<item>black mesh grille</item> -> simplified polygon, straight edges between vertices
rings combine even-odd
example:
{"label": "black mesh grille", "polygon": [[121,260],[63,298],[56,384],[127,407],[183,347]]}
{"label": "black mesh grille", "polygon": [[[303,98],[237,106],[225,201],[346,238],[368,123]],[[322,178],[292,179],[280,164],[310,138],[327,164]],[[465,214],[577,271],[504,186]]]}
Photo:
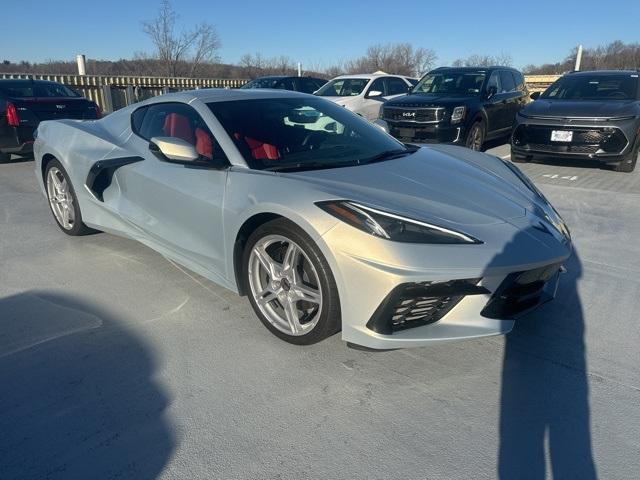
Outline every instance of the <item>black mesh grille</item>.
{"label": "black mesh grille", "polygon": [[396,331],[417,326],[433,323],[440,319],[446,313],[458,303],[462,297],[458,296],[454,297],[450,296],[442,297],[420,297],[408,299],[401,299],[395,304],[391,320],[392,331]]}
{"label": "black mesh grille", "polygon": [[399,121],[412,122],[436,122],[441,121],[444,117],[445,110],[442,108],[411,108],[389,107],[385,107],[383,111],[383,119],[390,121],[401,122]]}
{"label": "black mesh grille", "polygon": [[436,322],[442,318],[467,295],[488,294],[488,290],[477,285],[481,279],[466,279],[444,282],[430,282],[402,284],[395,288],[383,301],[367,324],[368,328],[380,334],[392,334],[398,331],[430,324]]}
{"label": "black mesh grille", "polygon": [[[592,127],[552,126],[529,125],[525,124],[517,127],[513,136],[513,142],[515,146],[522,148],[541,152],[583,154],[607,153],[612,154],[621,153],[627,144],[626,136],[618,129],[611,127]],[[569,142],[559,142],[551,141],[552,130],[564,130],[573,132],[573,139]]]}

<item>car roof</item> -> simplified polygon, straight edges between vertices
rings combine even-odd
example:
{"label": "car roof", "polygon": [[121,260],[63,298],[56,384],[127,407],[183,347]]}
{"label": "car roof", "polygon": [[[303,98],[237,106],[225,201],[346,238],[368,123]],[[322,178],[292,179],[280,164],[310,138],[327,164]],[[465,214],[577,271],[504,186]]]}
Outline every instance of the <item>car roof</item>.
{"label": "car roof", "polygon": [[472,67],[474,66],[460,67],[448,66],[446,67],[439,67],[430,71],[429,73],[437,71],[453,70],[458,71],[490,71],[498,69],[510,70],[515,71],[519,71],[513,67],[501,66],[480,66]]}
{"label": "car roof", "polygon": [[406,78],[415,78],[413,77],[409,77],[404,75],[384,73],[375,73],[373,74],[354,74],[340,75],[333,78],[332,80],[339,79],[351,79],[349,78],[358,79],[369,79],[367,80],[375,79],[381,77],[386,77],[388,76]]}
{"label": "car roof", "polygon": [[166,94],[152,98],[140,103],[145,105],[149,104],[175,101],[188,103],[196,99],[205,103],[242,100],[277,98],[293,98],[308,97],[313,95],[289,90],[277,89],[231,89],[213,88],[211,89],[200,89]]}
{"label": "car roof", "polygon": [[569,72],[572,76],[575,75],[581,76],[596,75],[594,74],[601,75],[636,75],[640,74],[640,71],[636,70],[592,70],[590,71],[577,71]]}
{"label": "car roof", "polygon": [[46,80],[38,80],[19,78],[13,79],[0,79],[0,84],[7,84],[11,83],[14,84],[33,84],[31,83],[40,84],[54,84],[58,85],[60,83]]}

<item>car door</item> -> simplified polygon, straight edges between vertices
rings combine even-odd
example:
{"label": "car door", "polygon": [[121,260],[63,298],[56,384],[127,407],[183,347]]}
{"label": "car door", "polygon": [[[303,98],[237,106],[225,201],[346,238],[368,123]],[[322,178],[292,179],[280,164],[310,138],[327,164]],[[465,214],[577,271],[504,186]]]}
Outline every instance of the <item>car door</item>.
{"label": "car door", "polygon": [[[226,157],[203,118],[192,106],[177,102],[153,104],[138,110],[132,114],[132,133],[126,143],[128,154],[141,156],[144,160],[116,170],[115,176],[121,191],[116,208],[124,219],[138,228],[144,240],[163,253],[176,257],[191,268],[201,273],[203,269],[224,281],[226,277],[222,219],[222,213],[228,169],[213,166],[224,162]],[[194,144],[202,159],[211,159],[212,168],[201,167],[195,168],[162,160],[149,149],[149,140],[154,137],[177,137]]]}
{"label": "car door", "polygon": [[[505,127],[505,121],[503,97],[501,93],[502,88],[501,85],[500,70],[494,70],[490,76],[485,87],[485,97],[484,106],[487,117],[487,125],[486,132],[488,137],[494,135]],[[492,87],[495,88],[495,94],[489,97],[487,94]]]}
{"label": "car door", "polygon": [[[379,116],[381,105],[385,102],[386,88],[384,77],[380,77],[371,82],[370,84],[366,89],[358,113],[370,121],[376,120]],[[372,92],[382,92],[382,95],[371,95]]]}
{"label": "car door", "polygon": [[503,121],[505,129],[512,129],[515,119],[517,113],[521,107],[521,101],[522,94],[517,90],[516,83],[513,73],[509,70],[501,70],[500,73],[502,93],[504,97],[503,100],[504,104]]}

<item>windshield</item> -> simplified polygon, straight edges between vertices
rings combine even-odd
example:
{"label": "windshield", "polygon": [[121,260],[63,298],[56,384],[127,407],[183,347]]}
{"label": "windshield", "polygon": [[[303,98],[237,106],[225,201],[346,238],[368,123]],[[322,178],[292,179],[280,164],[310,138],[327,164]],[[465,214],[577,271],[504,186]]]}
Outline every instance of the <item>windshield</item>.
{"label": "windshield", "polygon": [[301,98],[257,99],[209,103],[209,107],[240,151],[250,168],[262,170],[313,169],[358,165],[370,161],[379,161],[392,158],[394,154],[409,152],[407,148],[375,126],[353,113],[331,102],[313,97]]}
{"label": "windshield", "polygon": [[273,88],[276,84],[282,77],[273,77],[271,78],[258,78],[251,81],[243,85],[240,89],[264,88]]}
{"label": "windshield", "polygon": [[572,75],[571,74],[562,77],[549,87],[540,97],[547,99],[578,100],[623,100],[636,99],[638,94],[638,74],[634,74],[606,75],[602,74],[586,75]]}
{"label": "windshield", "polygon": [[362,93],[369,81],[369,79],[363,78],[343,78],[341,79],[334,79],[327,83],[315,93],[320,96],[357,96]]}
{"label": "windshield", "polygon": [[39,97],[77,97],[80,95],[61,84],[53,83],[42,83],[26,81],[4,82],[0,83],[0,92],[9,97],[16,98]]}
{"label": "windshield", "polygon": [[455,95],[476,96],[480,94],[486,75],[485,71],[445,71],[429,73],[421,79],[411,93],[427,93],[447,95]]}

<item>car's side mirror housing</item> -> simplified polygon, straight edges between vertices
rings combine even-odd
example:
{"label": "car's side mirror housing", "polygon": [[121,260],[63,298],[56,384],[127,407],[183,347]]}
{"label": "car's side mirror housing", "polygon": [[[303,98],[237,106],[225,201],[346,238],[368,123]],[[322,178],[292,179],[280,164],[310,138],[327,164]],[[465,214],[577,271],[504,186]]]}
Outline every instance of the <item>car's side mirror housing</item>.
{"label": "car's side mirror housing", "polygon": [[376,90],[372,90],[368,92],[367,97],[367,98],[380,97],[384,94],[382,93],[384,92]]}
{"label": "car's side mirror housing", "polygon": [[198,153],[195,146],[181,138],[173,137],[153,137],[149,143],[149,150],[153,152],[159,159],[171,163],[181,164],[188,167],[211,168],[222,168],[227,165],[222,159],[211,159],[204,157]]}
{"label": "car's side mirror housing", "polygon": [[492,85],[488,87],[487,86],[486,94],[486,98],[489,99],[490,99],[497,94],[497,87],[493,85]]}
{"label": "car's side mirror housing", "polygon": [[530,95],[530,97],[532,100],[536,100],[540,97],[541,93],[542,92],[537,91],[536,92],[532,92]]}

